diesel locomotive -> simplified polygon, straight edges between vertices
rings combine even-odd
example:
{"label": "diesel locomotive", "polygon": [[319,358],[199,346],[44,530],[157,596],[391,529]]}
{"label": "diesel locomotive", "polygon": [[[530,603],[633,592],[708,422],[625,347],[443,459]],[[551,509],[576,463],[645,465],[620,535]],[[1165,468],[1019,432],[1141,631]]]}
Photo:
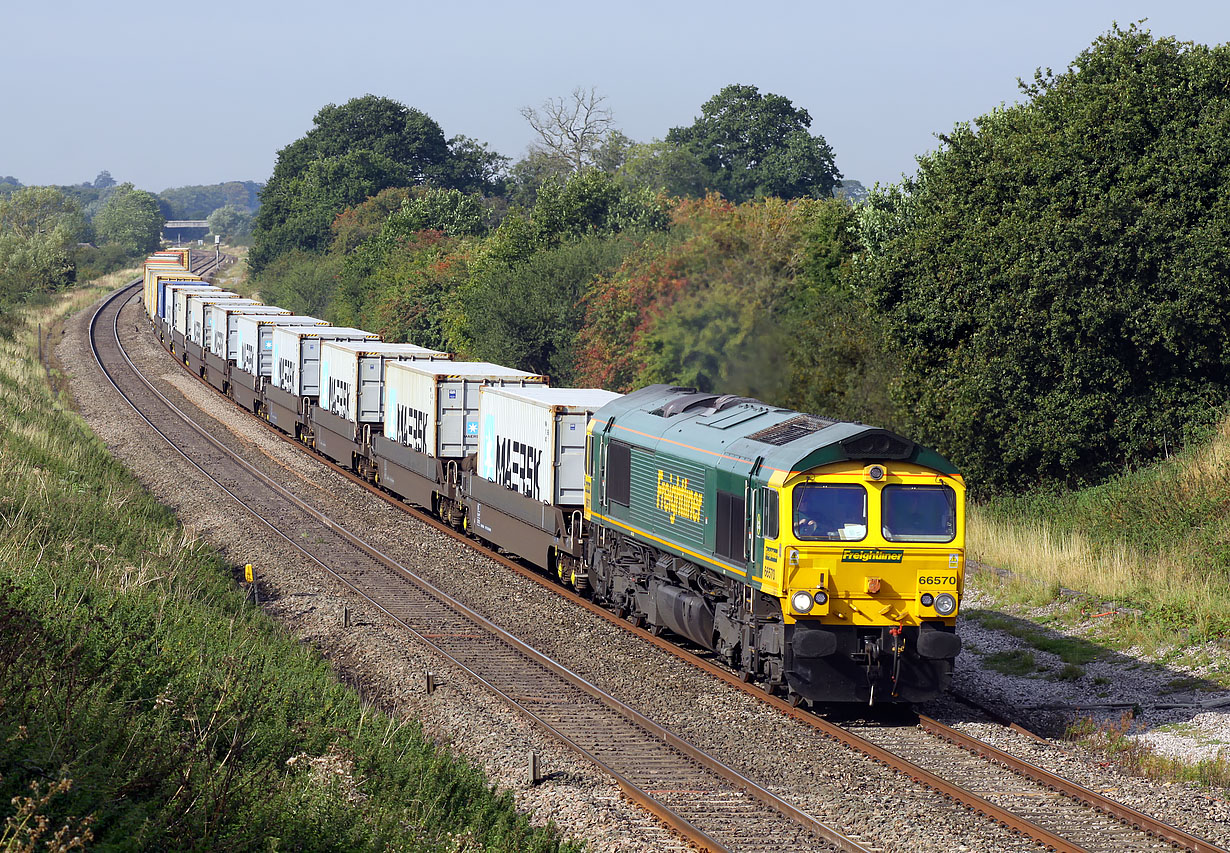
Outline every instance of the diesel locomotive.
{"label": "diesel locomotive", "polygon": [[335,462],[484,541],[511,552],[657,635],[668,632],[719,656],[745,678],[799,702],[921,702],[945,691],[962,644],[954,628],[964,586],[964,483],[958,471],[941,455],[887,430],[795,412],[746,398],[657,384],[623,396],[595,389],[552,389],[546,378],[488,363],[456,362],[450,355],[407,344],[385,344],[361,329],[341,329],[209,286],[188,272],[187,260],[160,254],[146,262],[144,301],[155,335],[180,362],[245,408]]}

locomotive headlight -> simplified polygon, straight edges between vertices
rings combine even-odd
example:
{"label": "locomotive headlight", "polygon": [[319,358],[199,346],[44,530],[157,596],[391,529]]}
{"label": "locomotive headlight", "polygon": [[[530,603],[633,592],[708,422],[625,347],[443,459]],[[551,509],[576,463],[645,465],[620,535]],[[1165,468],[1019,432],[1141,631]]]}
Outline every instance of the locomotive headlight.
{"label": "locomotive headlight", "polygon": [[929,593],[925,593],[920,596],[919,603],[925,607],[931,607],[935,601],[934,596]]}
{"label": "locomotive headlight", "polygon": [[886,469],[881,465],[871,465],[866,468],[863,475],[869,480],[875,482],[883,480],[886,474]]}
{"label": "locomotive headlight", "polygon": [[955,612],[957,605],[956,597],[951,594],[947,593],[942,593],[936,597],[934,606],[937,613],[943,616],[950,616]]}
{"label": "locomotive headlight", "polygon": [[792,608],[799,613],[807,613],[812,609],[814,602],[812,595],[806,591],[800,590],[792,594],[791,601]]}

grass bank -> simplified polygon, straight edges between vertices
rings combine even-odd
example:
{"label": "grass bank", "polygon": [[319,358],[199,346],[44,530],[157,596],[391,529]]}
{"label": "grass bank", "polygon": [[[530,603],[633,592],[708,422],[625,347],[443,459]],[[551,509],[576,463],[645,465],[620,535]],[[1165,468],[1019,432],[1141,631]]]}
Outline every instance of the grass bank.
{"label": "grass bank", "polygon": [[1120,642],[1151,648],[1191,644],[1230,636],[1230,418],[1214,434],[1161,463],[1085,490],[1001,499],[970,508],[969,548],[972,559],[1015,572],[1015,579],[983,582],[1004,599],[1038,605],[1054,599],[1064,587],[1089,595],[1091,606],[1105,604],[1129,611],[1107,622],[1106,635]]}
{"label": "grass bank", "polygon": [[104,288],[92,288],[19,310],[16,333],[0,341],[0,771],[0,851],[87,845],[96,850],[180,849],[345,850],[565,850],[554,831],[532,829],[508,796],[496,793],[476,768],[430,743],[415,723],[394,720],[368,707],[336,680],[326,662],[248,604],[215,552],[186,534],[172,513],[152,499],[73,412],[57,399],[35,357],[37,323],[45,327],[94,299]]}

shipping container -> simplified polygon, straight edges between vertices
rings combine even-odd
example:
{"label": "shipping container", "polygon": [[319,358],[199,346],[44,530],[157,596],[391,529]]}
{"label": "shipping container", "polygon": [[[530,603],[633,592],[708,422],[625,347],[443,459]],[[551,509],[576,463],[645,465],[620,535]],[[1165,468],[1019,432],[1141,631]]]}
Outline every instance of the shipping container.
{"label": "shipping container", "polygon": [[333,340],[359,342],[380,342],[379,335],[356,328],[278,325],[272,334],[274,371],[273,378],[276,386],[287,393],[299,397],[309,396],[313,397],[319,395],[321,363],[321,345],[323,340]]}
{"label": "shipping container", "polygon": [[222,301],[231,301],[251,305],[258,304],[256,300],[242,298],[239,294],[224,290],[219,293],[206,296],[197,294],[189,294],[186,299],[187,309],[186,323],[188,332],[187,339],[191,342],[204,347],[210,338],[210,320],[205,309],[209,305]]}
{"label": "shipping container", "polygon": [[186,291],[202,293],[209,293],[220,292],[221,289],[203,283],[199,281],[190,282],[166,282],[161,285],[163,309],[162,318],[170,332],[183,327],[182,315],[177,315],[177,310],[182,310],[182,300],[177,297],[182,292]]}
{"label": "shipping container", "polygon": [[188,295],[208,295],[212,297],[229,298],[238,298],[237,294],[214,287],[201,288],[189,287],[174,287],[173,314],[170,325],[172,331],[187,340],[189,339],[189,316],[187,300]]}
{"label": "shipping container", "polygon": [[162,320],[169,327],[174,308],[173,287],[213,287],[206,282],[195,277],[181,273],[176,276],[166,276],[156,273],[154,281],[154,299],[157,306],[155,317]]}
{"label": "shipping container", "polygon": [[243,314],[238,317],[235,324],[238,340],[238,355],[237,364],[240,369],[253,376],[273,377],[273,329],[279,325],[313,326],[330,326],[327,321],[304,315],[251,315]]}
{"label": "shipping container", "polygon": [[146,265],[144,272],[144,283],[143,298],[146,304],[148,314],[151,318],[164,316],[164,311],[160,302],[160,292],[161,282],[169,280],[201,282],[199,277],[190,273],[179,265],[171,263]]}
{"label": "shipping container", "polygon": [[358,342],[324,341],[321,347],[320,362],[320,404],[323,409],[352,423],[383,423],[383,403],[386,363],[394,361],[427,360],[442,361],[451,359],[452,355],[411,344],[393,344]]}
{"label": "shipping container", "polygon": [[291,315],[289,311],[278,307],[259,304],[247,305],[237,305],[238,300],[230,300],[209,305],[206,309],[206,313],[209,318],[212,335],[209,351],[226,360],[238,360],[238,339],[236,327],[236,321],[239,315]]}
{"label": "shipping container", "polygon": [[584,504],[586,430],[589,419],[596,410],[623,395],[599,389],[486,386],[479,393],[479,445],[476,470],[482,478],[546,503],[578,507]]}
{"label": "shipping container", "polygon": [[460,458],[477,451],[479,432],[479,389],[485,385],[546,385],[547,377],[484,362],[390,362],[386,367],[384,437],[432,456],[447,458]]}

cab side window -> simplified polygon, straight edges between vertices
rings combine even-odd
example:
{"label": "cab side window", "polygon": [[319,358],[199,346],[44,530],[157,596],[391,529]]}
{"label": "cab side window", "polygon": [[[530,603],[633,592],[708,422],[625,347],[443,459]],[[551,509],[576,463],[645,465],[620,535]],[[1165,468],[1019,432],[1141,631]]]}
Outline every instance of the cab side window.
{"label": "cab side window", "polygon": [[779,536],[779,493],[773,489],[765,488],[761,490],[762,500],[763,535],[765,539],[776,540]]}

